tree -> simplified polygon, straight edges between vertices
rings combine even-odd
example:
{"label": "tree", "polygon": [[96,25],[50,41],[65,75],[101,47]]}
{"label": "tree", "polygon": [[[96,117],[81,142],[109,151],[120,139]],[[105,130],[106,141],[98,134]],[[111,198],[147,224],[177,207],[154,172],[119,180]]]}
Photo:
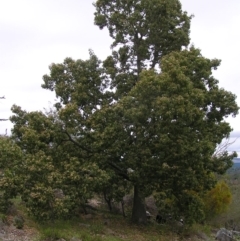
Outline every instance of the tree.
{"label": "tree", "polygon": [[[238,109],[235,102],[235,96],[217,88],[217,81],[211,75],[211,70],[221,63],[217,60],[204,59],[198,50],[194,49],[180,53],[174,51],[180,51],[189,44],[189,33],[191,16],[182,11],[180,2],[176,0],[168,1],[159,0],[125,1],[98,0],[95,4],[96,9],[95,16],[95,24],[101,28],[107,27],[110,35],[114,40],[112,45],[113,53],[104,62],[104,66],[110,77],[111,88],[115,89],[115,99],[119,100],[117,104],[103,111],[106,120],[100,132],[106,133],[107,138],[103,135],[111,149],[104,146],[105,152],[109,151],[109,156],[112,167],[121,175],[129,168],[133,169],[132,177],[135,184],[135,198],[132,217],[135,222],[146,220],[143,202],[144,196],[140,197],[139,189],[146,189],[151,193],[151,188],[140,188],[147,183],[161,181],[162,189],[169,189],[174,193],[185,188],[181,179],[185,178],[186,168],[192,167],[194,157],[199,163],[204,177],[208,177],[202,188],[207,188],[208,179],[213,180],[208,173],[216,170],[209,165],[217,165],[224,172],[231,162],[232,155],[225,154],[220,162],[218,157],[213,163],[213,150],[222,138],[230,133],[230,127],[222,123],[214,127],[214,121],[221,122],[223,117],[230,114],[224,105],[233,105],[232,112],[235,116]],[[195,144],[196,148],[204,135],[205,140],[201,141],[203,148],[195,151],[186,151],[183,157],[178,153],[182,146],[188,146],[187,136],[196,140]],[[177,172],[176,162],[178,158],[183,161],[186,157],[185,164],[178,170],[181,187],[177,185],[176,174],[173,175],[172,186],[164,187],[166,176],[168,185],[172,182],[169,172]],[[220,130],[219,136],[206,138],[212,127]],[[171,167],[166,173],[164,168],[160,168],[159,173],[156,169],[160,163],[164,163],[167,159],[166,165]],[[151,84],[150,80],[159,75],[164,81]],[[198,118],[206,119],[207,124],[206,129],[199,125],[204,125]],[[208,157],[203,161],[210,164],[200,164],[203,157]],[[189,101],[189,109],[185,110],[184,105]],[[193,178],[194,169],[187,174]],[[181,203],[180,197],[176,197],[179,205]],[[192,94],[184,93],[184,91],[193,91]],[[148,71],[144,73],[146,69],[155,70],[155,72]],[[220,104],[220,95],[224,98]],[[143,178],[148,175],[153,179]],[[157,162],[149,162],[155,158]],[[182,193],[182,197],[188,196]],[[109,144],[114,142],[114,146]],[[174,153],[175,157],[170,157]],[[194,132],[189,134],[190,130]],[[205,156],[202,152],[206,152]]]}
{"label": "tree", "polygon": [[103,197],[108,206],[110,212],[114,211],[113,206],[113,202],[121,203],[123,217],[126,217],[125,211],[125,207],[124,198],[127,194],[129,194],[132,188],[132,187],[131,183],[119,176],[115,174],[114,170],[110,169],[107,165],[106,169],[105,169],[109,176],[108,182],[102,183],[104,184],[96,189],[96,193],[97,193],[104,196]]}
{"label": "tree", "polygon": [[19,167],[16,177],[12,177],[12,180],[18,179],[19,188],[17,194],[20,194],[22,199],[26,204],[27,210],[39,220],[54,219],[61,217],[65,217],[74,214],[79,207],[85,208],[86,201],[92,197],[97,185],[102,185],[107,179],[105,172],[100,170],[93,162],[89,166],[89,162],[85,162],[86,154],[84,151],[68,142],[68,138],[71,138],[69,134],[64,131],[62,125],[53,112],[47,114],[37,111],[28,113],[15,105],[11,108],[14,114],[10,119],[14,125],[12,132],[12,137],[17,145],[21,148],[24,153],[24,157],[21,162],[21,168]]}
{"label": "tree", "polygon": [[[79,197],[89,198],[92,191],[103,191],[107,188],[106,181],[110,180],[115,184],[128,182],[134,187],[134,199],[132,213],[133,223],[146,223],[145,197],[154,194],[159,198],[166,197],[170,200],[175,216],[184,215],[189,223],[199,219],[199,215],[202,215],[204,206],[201,197],[216,184],[214,173],[224,173],[232,164],[231,160],[235,153],[213,157],[215,149],[222,139],[228,137],[231,129],[225,118],[238,113],[239,108],[236,103],[236,95],[218,87],[218,81],[212,76],[212,71],[220,65],[220,61],[216,59],[211,60],[202,56],[200,50],[193,47],[188,48],[191,16],[181,10],[181,3],[176,0],[167,1],[159,0],[124,0],[120,1],[98,0],[96,4],[95,22],[100,28],[107,27],[114,40],[112,55],[102,62],[91,50],[89,60],[76,60],[67,57],[63,63],[50,65],[50,74],[43,76],[44,83],[42,87],[55,92],[59,101],[55,105],[54,119],[52,114],[42,117],[42,114],[32,113],[26,114],[16,107],[13,109],[15,116],[10,119],[14,122],[13,135],[19,146],[35,158],[37,151],[44,154],[63,176],[58,186],[66,191],[71,190],[69,194],[76,205],[81,205],[82,201]],[[108,189],[111,195],[116,195],[116,190]],[[87,181],[81,177],[87,172]],[[44,124],[50,120],[50,128]],[[89,184],[88,180],[93,180],[93,187]],[[54,138],[49,138],[49,130]]]}
{"label": "tree", "polygon": [[[72,144],[90,154],[86,159],[90,163],[95,159],[101,169],[111,168],[117,176],[129,181],[134,185],[134,203],[132,216],[133,222],[145,222],[145,215],[144,198],[154,192],[163,192],[174,198],[175,212],[179,214],[183,214],[196,221],[200,202],[198,193],[203,193],[214,186],[215,182],[213,172],[222,173],[232,165],[231,159],[235,154],[222,156],[213,158],[213,154],[216,147],[231,131],[229,124],[223,119],[229,115],[237,115],[238,107],[235,101],[235,95],[218,87],[218,82],[212,75],[212,70],[218,68],[220,60],[210,60],[203,57],[198,49],[192,47],[188,50],[174,52],[162,58],[160,66],[161,70],[160,74],[154,70],[146,70],[141,72],[138,83],[130,90],[128,94],[116,102],[110,103],[106,97],[99,98],[95,95],[95,102],[91,101],[91,94],[88,102],[78,100],[86,95],[84,84],[100,88],[99,75],[91,76],[97,71],[88,66],[87,71],[92,70],[87,79],[80,74],[78,66],[80,62],[67,59],[68,63],[51,66],[51,72],[49,76],[44,76],[45,83],[44,87],[52,85],[61,98],[68,96],[67,101],[63,102],[64,106],[58,110],[59,116],[64,125],[64,130]],[[99,91],[99,95],[108,94]],[[88,88],[90,94],[94,89]],[[63,92],[58,92],[61,87]],[[189,209],[189,207],[195,203],[193,207]],[[64,90],[72,90],[68,92]]]}
{"label": "tree", "polygon": [[98,0],[94,5],[96,9],[95,16],[95,24],[101,29],[107,27],[110,35],[114,40],[112,45],[113,51],[112,55],[107,58],[104,63],[108,73],[111,77],[111,87],[116,89],[116,94],[115,98],[121,98],[121,96],[126,95],[137,82],[139,79],[139,75],[143,69],[149,68],[153,69],[157,67],[162,56],[166,55],[174,51],[179,51],[184,47],[188,46],[189,42],[190,21],[192,16],[188,16],[187,13],[182,11],[181,4],[178,0],[171,0],[167,1],[163,0],[116,0],[112,1],[108,0]]}
{"label": "tree", "polygon": [[[134,171],[125,177],[134,184],[135,194],[133,216],[134,222],[140,219],[139,208],[144,201],[144,197],[154,191],[167,192],[167,196],[173,196],[178,213],[182,213],[189,217],[195,213],[188,209],[190,204],[197,198],[198,194],[214,186],[215,181],[212,172],[222,173],[232,165],[231,159],[235,154],[229,155],[225,154],[220,157],[212,157],[216,147],[231,131],[229,124],[224,121],[224,117],[237,114],[238,108],[235,100],[236,96],[229,92],[217,87],[218,81],[212,77],[212,69],[217,68],[219,61],[206,59],[201,54],[199,50],[192,47],[191,49],[172,53],[162,59],[161,64],[161,73],[157,73],[153,70],[142,71],[139,81],[129,94],[110,107],[96,113],[97,121],[103,123],[97,132],[100,139],[104,139],[103,146],[105,158],[121,176],[129,167]],[[144,211],[142,208],[142,216]]]}

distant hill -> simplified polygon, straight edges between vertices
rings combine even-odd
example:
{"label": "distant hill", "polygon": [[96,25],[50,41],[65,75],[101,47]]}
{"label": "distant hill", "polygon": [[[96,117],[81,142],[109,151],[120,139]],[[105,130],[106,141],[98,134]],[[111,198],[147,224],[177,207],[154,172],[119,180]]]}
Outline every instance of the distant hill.
{"label": "distant hill", "polygon": [[233,161],[233,166],[226,172],[230,174],[240,173],[240,158],[234,158]]}
{"label": "distant hill", "polygon": [[240,168],[240,158],[234,158],[233,161],[234,163],[232,168]]}
{"label": "distant hill", "polygon": [[240,162],[240,158],[235,158],[234,157],[233,162]]}
{"label": "distant hill", "polygon": [[240,169],[240,162],[234,162],[234,163],[232,167],[232,168],[239,169]]}

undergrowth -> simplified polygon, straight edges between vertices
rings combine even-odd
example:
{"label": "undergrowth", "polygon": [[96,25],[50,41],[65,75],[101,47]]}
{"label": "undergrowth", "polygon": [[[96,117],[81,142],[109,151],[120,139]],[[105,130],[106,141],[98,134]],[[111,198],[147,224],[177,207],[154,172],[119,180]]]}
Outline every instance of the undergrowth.
{"label": "undergrowth", "polygon": [[0,222],[9,223],[9,220],[14,220],[15,215],[21,215],[25,220],[23,229],[29,228],[36,230],[37,235],[34,241],[54,241],[62,239],[69,241],[73,240],[90,241],[131,241],[135,240],[142,241],[166,241],[189,240],[193,241],[208,240],[214,240],[214,235],[217,229],[221,227],[240,229],[237,225],[240,223],[240,208],[239,204],[240,188],[240,174],[236,176],[236,174],[233,176],[226,176],[225,178],[231,190],[233,196],[233,200],[227,212],[212,219],[202,224],[195,224],[191,227],[185,226],[181,227],[171,224],[159,224],[153,219],[149,221],[147,225],[143,226],[139,226],[132,224],[129,218],[124,218],[119,214],[112,214],[103,209],[98,209],[98,211],[94,211],[89,215],[78,214],[70,220],[58,220],[41,223],[36,222],[34,218],[27,216],[27,211],[24,204],[19,197],[12,201],[14,206],[7,215],[3,214],[0,214]]}

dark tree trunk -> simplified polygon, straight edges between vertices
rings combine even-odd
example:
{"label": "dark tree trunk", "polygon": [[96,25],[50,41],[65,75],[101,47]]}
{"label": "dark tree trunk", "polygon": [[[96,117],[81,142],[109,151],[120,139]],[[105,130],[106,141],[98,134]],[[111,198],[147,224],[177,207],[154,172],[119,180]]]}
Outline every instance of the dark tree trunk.
{"label": "dark tree trunk", "polygon": [[110,212],[112,212],[112,202],[111,198],[108,198],[106,193],[104,190],[103,195],[104,193],[104,198],[108,206]]}
{"label": "dark tree trunk", "polygon": [[123,199],[121,202],[122,211],[123,217],[126,217],[125,212],[124,204],[125,205],[124,200]]}
{"label": "dark tree trunk", "polygon": [[85,204],[81,204],[81,206],[85,215],[87,215],[88,214]]}
{"label": "dark tree trunk", "polygon": [[140,224],[144,224],[148,221],[147,220],[145,205],[145,197],[141,195],[141,193],[138,186],[136,184],[134,187],[134,198],[133,202],[132,217],[132,221],[135,223]]}

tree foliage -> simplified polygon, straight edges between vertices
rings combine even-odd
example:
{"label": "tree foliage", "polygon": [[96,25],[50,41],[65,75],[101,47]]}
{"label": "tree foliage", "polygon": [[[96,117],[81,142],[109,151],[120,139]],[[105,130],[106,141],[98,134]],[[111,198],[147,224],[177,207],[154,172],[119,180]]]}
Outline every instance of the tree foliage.
{"label": "tree foliage", "polygon": [[[19,192],[30,213],[40,220],[49,219],[55,219],[59,217],[71,215],[80,207],[84,207],[87,200],[92,197],[94,189],[107,179],[107,174],[98,168],[97,164],[85,162],[86,153],[80,149],[68,143],[68,139],[70,135],[62,130],[62,126],[53,113],[47,115],[41,112],[32,112],[28,113],[17,106],[13,106],[12,110],[14,114],[10,119],[14,123],[14,127],[12,131],[12,137],[24,152],[25,156],[21,168],[21,172],[18,172],[19,184],[22,188]],[[60,192],[63,195],[56,195]]]}
{"label": "tree foliage", "polygon": [[143,69],[149,68],[153,69],[158,66],[160,58],[174,51],[180,51],[184,46],[188,46],[189,42],[189,33],[191,16],[188,16],[187,13],[182,11],[181,4],[178,0],[164,1],[166,0],[125,0],[121,1],[117,0],[112,1],[108,0],[98,0],[94,5],[96,9],[95,16],[95,24],[101,29],[107,27],[110,35],[114,40],[112,44],[113,51],[112,55],[107,58],[104,63],[108,73],[111,77],[111,87],[116,89],[116,98],[120,98],[122,95],[126,95],[137,82],[139,79],[139,75]]}
{"label": "tree foliage", "polygon": [[8,208],[11,204],[10,199],[14,197],[18,194],[19,188],[19,179],[17,175],[18,171],[21,167],[23,159],[23,155],[21,149],[9,138],[4,136],[0,136],[0,211],[2,212],[6,212]]}
{"label": "tree foliage", "polygon": [[229,135],[231,128],[224,118],[231,114],[237,114],[238,108],[235,102],[235,96],[231,93],[217,87],[218,81],[212,77],[212,70],[218,66],[219,61],[204,58],[198,49],[193,48],[180,52],[174,52],[163,58],[161,62],[161,74],[151,70],[143,71],[140,76],[140,80],[127,96],[123,98],[115,104],[95,114],[98,123],[103,122],[96,134],[99,134],[98,139],[104,140],[103,145],[105,159],[115,170],[120,176],[129,168],[135,171],[126,177],[144,192],[144,196],[149,195],[154,191],[165,192],[174,197],[175,206],[179,207],[178,212],[185,213],[189,206],[189,201],[185,201],[186,198],[190,200],[195,197],[195,193],[203,192],[213,186],[215,182],[212,172],[222,173],[232,165],[232,157],[236,154],[230,155],[225,154],[220,157],[213,157],[214,150],[221,140]]}
{"label": "tree foliage", "polygon": [[[120,200],[133,186],[134,192],[132,220],[137,223],[146,223],[145,197],[155,194],[158,204],[170,206],[175,216],[184,216],[190,224],[204,216],[204,206],[201,197],[216,184],[214,173],[223,174],[232,164],[232,159],[237,153],[230,154],[214,155],[215,150],[223,138],[227,138],[232,130],[225,118],[238,114],[239,108],[236,103],[236,96],[218,86],[218,81],[213,76],[213,72],[220,64],[220,60],[205,58],[197,47],[188,47],[191,16],[182,11],[180,2],[176,0],[167,1],[159,0],[98,0],[95,4],[95,24],[102,28],[107,27],[114,41],[112,45],[112,55],[101,62],[92,50],[88,60],[74,60],[67,57],[63,63],[50,65],[50,74],[43,76],[43,88],[55,92],[58,101],[49,113],[23,111],[20,106],[12,106],[13,138],[25,156],[19,176],[21,185],[23,185],[22,196],[31,212],[36,216],[51,218],[69,214],[79,206],[83,206],[94,193],[105,193],[108,200],[114,198]],[[56,190],[61,190],[64,196],[60,199],[54,194]]]}

